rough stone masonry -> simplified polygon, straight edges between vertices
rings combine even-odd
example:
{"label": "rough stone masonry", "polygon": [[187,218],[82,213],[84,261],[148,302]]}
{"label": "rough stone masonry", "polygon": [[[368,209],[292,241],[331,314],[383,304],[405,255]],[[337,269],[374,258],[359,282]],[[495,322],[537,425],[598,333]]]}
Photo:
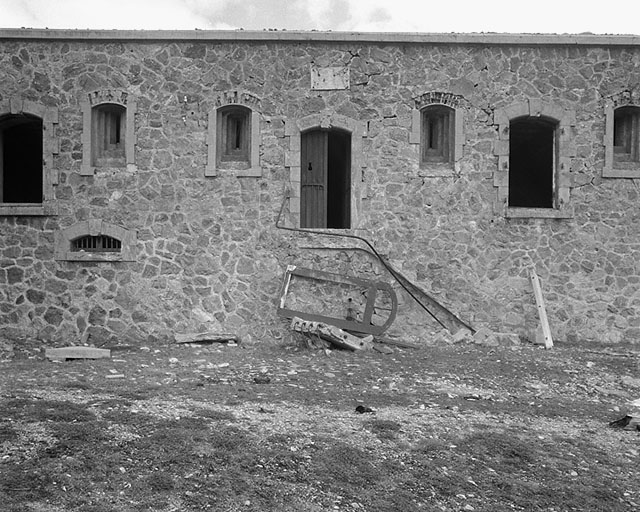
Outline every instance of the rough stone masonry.
{"label": "rough stone masonry", "polygon": [[[281,337],[290,324],[275,315],[283,271],[291,264],[391,283],[399,296],[399,312],[391,334],[416,336],[425,341],[438,327],[397,285],[377,260],[356,240],[277,229],[277,217],[288,228],[319,222],[318,231],[362,235],[401,272],[473,326],[530,337],[535,325],[535,306],[528,274],[533,268],[541,278],[550,325],[556,341],[640,342],[640,167],[633,158],[618,166],[623,127],[632,145],[640,136],[632,109],[640,105],[640,38],[633,36],[452,34],[444,35],[271,32],[151,32],[0,30],[0,131],[5,155],[11,152],[13,125],[37,119],[42,139],[42,201],[13,201],[9,176],[21,172],[21,164],[6,156],[2,166],[4,199],[0,204],[0,337],[15,342],[28,337],[52,345],[150,342],[189,332],[234,332],[246,340],[267,341]],[[549,153],[548,204],[537,204],[536,191],[518,181],[516,136],[532,139]],[[324,156],[342,169],[342,194],[323,199],[307,191],[312,165]],[[333,212],[340,205],[342,227],[327,228],[316,219],[317,207]],[[100,144],[126,146],[126,153],[100,166]],[[534,206],[517,204],[516,187]],[[318,150],[315,140],[329,140],[329,150]],[[78,250],[78,239],[99,244]],[[99,114],[112,125],[97,129]],[[98,245],[115,239],[115,250]],[[548,143],[536,133],[551,133]]]}

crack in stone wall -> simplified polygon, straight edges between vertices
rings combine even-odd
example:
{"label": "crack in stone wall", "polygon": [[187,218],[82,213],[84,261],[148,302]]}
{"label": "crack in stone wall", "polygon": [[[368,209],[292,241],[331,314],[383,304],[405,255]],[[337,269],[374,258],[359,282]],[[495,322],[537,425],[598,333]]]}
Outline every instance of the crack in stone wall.
{"label": "crack in stone wall", "polygon": [[[640,82],[640,50],[633,47],[500,46],[301,42],[112,42],[31,40],[0,42],[0,102],[16,96],[59,110],[56,132],[61,147],[52,162],[60,178],[55,190],[56,217],[0,217],[0,336],[11,339],[28,336],[54,344],[159,342],[177,333],[207,330],[236,331],[247,340],[280,339],[289,327],[275,316],[275,302],[287,263],[366,277],[390,278],[367,256],[336,257],[335,252],[304,250],[305,245],[333,246],[331,241],[279,231],[273,225],[291,175],[285,157],[290,144],[284,128],[312,115],[353,119],[367,127],[362,143],[363,198],[353,232],[367,237],[398,269],[472,325],[529,335],[532,294],[527,272],[532,262],[542,282],[554,340],[640,341],[640,224],[638,184],[632,179],[602,179],[605,100],[621,96],[636,101],[629,84]],[[499,161],[492,151],[499,134],[493,120],[496,110],[533,98],[576,112],[575,148],[570,171],[572,219],[507,219],[495,212],[493,176]],[[94,90],[124,90],[136,98],[136,168],[97,169],[94,176],[80,176],[82,156],[80,98]],[[208,115],[221,96],[235,91],[259,99],[261,177],[205,176]],[[465,115],[463,158],[448,175],[426,175],[419,167],[418,148],[408,143],[415,98],[436,90],[459,99]],[[77,223],[97,219],[138,232],[135,262],[55,262],[54,234]],[[400,309],[393,333],[427,339],[437,327],[400,290]],[[310,65],[335,66],[336,62],[350,69],[350,90],[310,91]]]}

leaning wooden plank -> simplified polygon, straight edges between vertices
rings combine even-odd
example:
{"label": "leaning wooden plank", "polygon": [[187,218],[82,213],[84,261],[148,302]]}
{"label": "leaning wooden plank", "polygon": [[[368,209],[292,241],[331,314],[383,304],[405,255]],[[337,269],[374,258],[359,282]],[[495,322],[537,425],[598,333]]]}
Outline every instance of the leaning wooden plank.
{"label": "leaning wooden plank", "polygon": [[532,283],[535,298],[542,331],[542,335],[546,350],[553,347],[553,342],[547,316],[539,278],[534,270],[530,270],[530,279]]}
{"label": "leaning wooden plank", "polygon": [[45,357],[52,360],[79,359],[91,359],[110,358],[111,354],[110,350],[91,347],[77,346],[69,346],[71,347],[53,348],[49,348],[45,349]]}
{"label": "leaning wooden plank", "polygon": [[175,337],[176,343],[199,343],[222,342],[230,342],[237,343],[239,340],[238,336],[234,334],[224,333],[204,333],[192,334],[186,333],[188,334],[176,334]]}

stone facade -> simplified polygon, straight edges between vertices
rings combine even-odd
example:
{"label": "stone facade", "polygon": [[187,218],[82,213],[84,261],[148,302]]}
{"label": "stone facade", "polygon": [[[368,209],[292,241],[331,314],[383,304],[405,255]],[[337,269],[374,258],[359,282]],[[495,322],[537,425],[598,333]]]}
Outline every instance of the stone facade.
{"label": "stone facade", "polygon": [[[45,195],[43,209],[0,204],[0,336],[11,341],[29,337],[51,345],[129,343],[169,340],[177,333],[212,331],[237,333],[246,340],[269,341],[283,337],[289,324],[275,315],[283,272],[289,264],[391,282],[399,294],[399,313],[391,333],[416,336],[427,342],[438,327],[399,287],[360,241],[277,229],[276,222],[282,207],[282,225],[296,228],[300,222],[301,133],[311,128],[338,128],[350,134],[351,229],[331,230],[366,237],[396,268],[473,326],[530,336],[536,320],[528,269],[534,268],[541,278],[551,329],[556,340],[619,342],[640,342],[640,173],[604,174],[607,120],[615,103],[636,104],[640,81],[640,38],[590,36],[406,35],[263,32],[102,32],[5,30],[0,33],[0,117],[30,109],[45,120]],[[547,210],[509,208],[509,122],[524,116],[548,118],[556,122],[555,206]],[[113,167],[92,167],[89,154],[92,98],[109,98],[111,93],[124,110],[126,161]],[[416,112],[434,102],[456,109],[455,158],[448,164],[421,165]],[[216,165],[216,111],[235,103],[251,111],[251,149],[246,166]],[[126,256],[68,257],[70,234],[122,238]]]}

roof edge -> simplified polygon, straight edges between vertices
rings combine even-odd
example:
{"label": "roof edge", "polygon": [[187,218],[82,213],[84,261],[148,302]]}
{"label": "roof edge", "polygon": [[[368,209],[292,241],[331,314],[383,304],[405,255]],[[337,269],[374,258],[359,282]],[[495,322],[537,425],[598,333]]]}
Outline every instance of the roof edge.
{"label": "roof edge", "polygon": [[640,35],[578,34],[482,33],[397,33],[267,30],[257,31],[251,30],[126,30],[61,29],[0,28],[0,40],[50,40],[107,41],[209,41],[213,42],[236,41],[319,42],[423,43],[430,44],[537,45],[578,45],[601,46],[640,46]]}

